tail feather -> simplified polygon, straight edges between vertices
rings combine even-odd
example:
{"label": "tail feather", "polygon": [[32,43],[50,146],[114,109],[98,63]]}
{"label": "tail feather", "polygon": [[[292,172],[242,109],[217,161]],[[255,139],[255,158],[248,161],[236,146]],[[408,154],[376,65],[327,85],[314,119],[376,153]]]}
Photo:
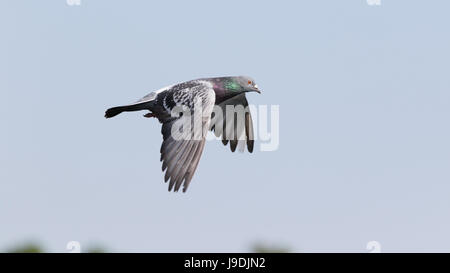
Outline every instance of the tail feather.
{"label": "tail feather", "polygon": [[107,109],[105,113],[105,118],[111,118],[123,112],[135,111],[146,110],[151,110],[148,102],[145,103],[135,104],[132,105],[120,106]]}
{"label": "tail feather", "polygon": [[111,118],[123,112],[123,107],[112,107],[114,108],[107,109],[105,113],[105,118]]}

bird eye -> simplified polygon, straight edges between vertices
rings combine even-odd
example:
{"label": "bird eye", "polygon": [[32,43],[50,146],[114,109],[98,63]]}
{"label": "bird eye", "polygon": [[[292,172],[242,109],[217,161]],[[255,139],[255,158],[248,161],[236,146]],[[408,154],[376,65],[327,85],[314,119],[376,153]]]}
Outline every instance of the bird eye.
{"label": "bird eye", "polygon": [[248,84],[251,85],[253,84],[251,80],[248,80]]}

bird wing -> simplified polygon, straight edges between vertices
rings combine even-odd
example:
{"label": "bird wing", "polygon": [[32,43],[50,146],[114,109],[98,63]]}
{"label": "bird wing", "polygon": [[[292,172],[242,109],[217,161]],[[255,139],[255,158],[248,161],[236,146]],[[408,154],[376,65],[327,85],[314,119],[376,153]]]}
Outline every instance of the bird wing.
{"label": "bird wing", "polygon": [[[231,152],[235,152],[237,146],[242,153],[245,149],[245,145],[247,144],[247,148],[250,153],[253,151],[254,143],[254,135],[252,119],[247,100],[244,93],[243,93],[224,101],[218,105],[222,111],[222,114],[212,113],[211,125],[211,129],[215,134],[218,137],[222,136],[222,143],[226,145],[230,143]],[[237,111],[229,111],[232,109],[226,106],[234,106]]]}
{"label": "bird wing", "polygon": [[[169,181],[169,190],[178,191],[183,184],[183,192],[186,191],[198,165],[205,143],[205,137],[208,130],[211,117],[211,113],[215,102],[215,94],[211,84],[204,82],[198,82],[188,85],[175,87],[166,91],[159,93],[156,99],[156,103],[159,107],[158,119],[163,123],[161,132],[163,136],[163,141],[160,152],[161,152],[162,170],[165,171],[165,182]],[[172,111],[175,106],[184,107],[184,111],[178,116],[168,115],[168,111]]]}

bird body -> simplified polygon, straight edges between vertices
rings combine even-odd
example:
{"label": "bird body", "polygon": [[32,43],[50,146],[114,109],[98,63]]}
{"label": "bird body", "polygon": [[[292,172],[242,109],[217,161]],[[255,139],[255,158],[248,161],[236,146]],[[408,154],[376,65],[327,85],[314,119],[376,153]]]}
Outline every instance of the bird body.
{"label": "bird body", "polygon": [[[225,77],[197,79],[173,85],[160,89],[145,96],[135,103],[108,109],[105,114],[105,118],[111,118],[123,112],[145,110],[151,111],[144,117],[156,117],[162,125],[163,142],[161,148],[162,169],[165,173],[165,182],[169,181],[169,190],[178,191],[182,184],[185,193],[198,165],[205,143],[205,136],[209,130],[213,130],[218,137],[222,136],[222,141],[225,146],[230,142],[230,149],[234,152],[239,143],[241,152],[247,146],[248,151],[252,153],[254,140],[252,120],[245,95],[246,92],[260,92],[253,80],[248,77],[240,76],[238,77]],[[235,113],[224,113],[227,106],[242,106],[244,110],[242,115]],[[178,116],[174,113],[177,108],[183,108],[187,112],[178,112]],[[195,109],[200,109],[198,114]],[[218,114],[218,108],[222,113]]]}

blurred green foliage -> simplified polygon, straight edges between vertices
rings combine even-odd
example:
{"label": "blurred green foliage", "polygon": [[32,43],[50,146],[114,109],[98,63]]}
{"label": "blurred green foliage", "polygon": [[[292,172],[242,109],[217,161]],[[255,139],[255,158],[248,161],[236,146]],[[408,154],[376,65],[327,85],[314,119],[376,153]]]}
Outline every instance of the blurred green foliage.
{"label": "blurred green foliage", "polygon": [[[30,242],[21,243],[14,246],[6,249],[6,253],[43,253],[48,252],[43,245],[37,242],[33,241],[28,241]],[[288,247],[276,244],[270,244],[258,242],[251,246],[250,251],[254,253],[286,253],[290,252],[290,248]],[[107,253],[108,251],[106,248],[100,245],[96,244],[97,245],[93,245],[89,246],[85,252],[82,248],[81,252],[86,253]]]}
{"label": "blurred green foliage", "polygon": [[11,253],[41,253],[45,252],[44,248],[39,244],[35,242],[29,242],[25,243],[22,243],[7,249],[6,252]]}
{"label": "blurred green foliage", "polygon": [[[41,244],[37,242],[33,241],[29,241],[29,242],[20,243],[14,246],[8,248],[3,252],[10,253],[44,253],[48,252],[45,247]],[[107,249],[100,245],[93,245],[89,247],[88,247],[86,251],[82,250],[81,252],[86,253],[104,253],[108,252]],[[66,252],[70,252],[68,251],[63,251]]]}
{"label": "blurred green foliage", "polygon": [[258,253],[286,253],[290,252],[290,251],[289,247],[280,245],[270,244],[264,243],[258,242],[260,243],[255,243],[251,248],[251,252]]}

